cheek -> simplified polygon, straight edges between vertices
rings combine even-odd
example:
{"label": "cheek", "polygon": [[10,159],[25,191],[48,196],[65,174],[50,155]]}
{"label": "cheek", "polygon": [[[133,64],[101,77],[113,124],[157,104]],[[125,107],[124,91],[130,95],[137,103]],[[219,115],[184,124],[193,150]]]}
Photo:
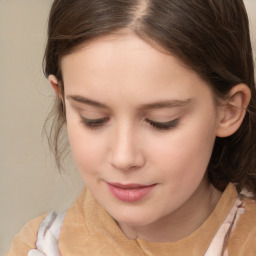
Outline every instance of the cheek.
{"label": "cheek", "polygon": [[166,138],[161,142],[154,144],[157,145],[154,150],[151,154],[156,164],[160,165],[164,176],[169,178],[177,184],[180,184],[186,181],[186,182],[191,183],[191,181],[195,181],[202,178],[205,172],[209,162],[211,156],[214,143],[215,139],[215,135],[212,126],[210,129],[208,125],[199,125],[195,124],[194,126],[190,125],[188,128],[175,131],[169,138]]}
{"label": "cheek", "polygon": [[[82,124],[78,123],[78,124],[71,122],[67,122],[67,128],[70,145],[73,157],[78,169],[81,174],[85,174],[90,172],[94,172],[97,168],[97,166],[101,164],[102,160],[101,157],[103,154],[102,140],[98,137],[90,134],[90,131],[86,131]],[[86,173],[85,172],[86,169]]]}

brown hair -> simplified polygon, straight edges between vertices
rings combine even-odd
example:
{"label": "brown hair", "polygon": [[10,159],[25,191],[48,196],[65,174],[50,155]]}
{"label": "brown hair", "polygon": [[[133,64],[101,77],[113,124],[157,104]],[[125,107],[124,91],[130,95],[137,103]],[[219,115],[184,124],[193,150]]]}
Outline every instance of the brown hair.
{"label": "brown hair", "polygon": [[[173,54],[179,57],[205,79],[210,84],[218,98],[224,98],[229,90],[234,86],[240,83],[246,83],[251,91],[252,97],[243,122],[239,130],[232,136],[225,138],[216,138],[212,156],[208,168],[209,181],[219,190],[223,190],[228,182],[236,183],[239,191],[244,187],[256,194],[256,97],[254,75],[253,58],[249,32],[248,17],[242,0],[125,0],[55,0],[51,8],[48,31],[48,40],[44,60],[46,77],[52,74],[56,76],[64,91],[60,62],[63,56],[72,52],[82,43],[94,38],[125,28],[129,29],[145,40],[153,40]],[[63,152],[61,132],[65,123],[65,106],[57,99],[52,113],[53,121],[48,137],[59,168],[61,165],[60,157]]]}

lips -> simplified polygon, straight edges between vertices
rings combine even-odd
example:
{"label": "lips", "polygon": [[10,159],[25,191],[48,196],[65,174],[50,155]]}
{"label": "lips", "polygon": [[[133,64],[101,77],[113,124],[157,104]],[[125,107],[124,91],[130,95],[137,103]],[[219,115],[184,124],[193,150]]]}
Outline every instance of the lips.
{"label": "lips", "polygon": [[140,200],[149,194],[154,188],[156,184],[149,185],[133,184],[127,184],[127,185],[116,183],[107,183],[109,189],[112,194],[118,199],[125,202],[134,202]]}

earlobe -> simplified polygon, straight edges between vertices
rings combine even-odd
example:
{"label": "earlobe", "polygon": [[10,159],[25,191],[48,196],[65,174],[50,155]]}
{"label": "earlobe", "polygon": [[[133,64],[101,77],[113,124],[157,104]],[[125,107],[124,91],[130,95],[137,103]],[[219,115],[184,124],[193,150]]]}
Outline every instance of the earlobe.
{"label": "earlobe", "polygon": [[49,81],[57,96],[62,100],[63,96],[62,95],[61,86],[60,86],[56,77],[57,76],[51,75],[49,75],[48,78]]}
{"label": "earlobe", "polygon": [[220,108],[218,124],[216,134],[219,137],[227,137],[233,134],[238,130],[242,123],[246,113],[246,110],[250,101],[251,97],[251,92],[248,86],[244,84],[238,84],[231,89],[228,94],[228,98]]}

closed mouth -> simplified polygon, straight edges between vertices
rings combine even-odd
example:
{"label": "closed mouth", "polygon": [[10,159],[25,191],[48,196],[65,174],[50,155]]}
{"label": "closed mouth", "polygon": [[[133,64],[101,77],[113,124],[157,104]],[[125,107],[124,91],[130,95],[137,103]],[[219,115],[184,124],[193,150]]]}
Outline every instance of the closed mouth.
{"label": "closed mouth", "polygon": [[118,199],[125,202],[133,202],[138,201],[148,195],[153,190],[156,185],[156,184],[149,185],[135,184],[129,184],[111,183],[107,183],[109,190],[112,194],[113,195]]}

